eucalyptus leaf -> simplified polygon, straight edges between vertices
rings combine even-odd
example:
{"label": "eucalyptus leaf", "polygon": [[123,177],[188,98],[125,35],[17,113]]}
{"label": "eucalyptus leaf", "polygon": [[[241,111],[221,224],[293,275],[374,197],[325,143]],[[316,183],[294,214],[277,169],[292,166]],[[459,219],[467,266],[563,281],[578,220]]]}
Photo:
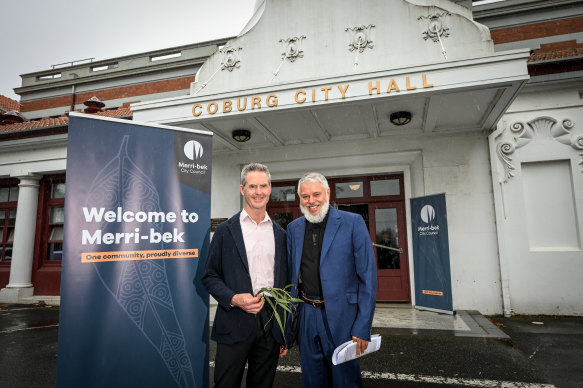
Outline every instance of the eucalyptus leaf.
{"label": "eucalyptus leaf", "polygon": [[[267,287],[259,290],[256,295],[263,294],[261,295],[267,294],[271,295],[271,298],[268,297],[264,298],[272,310],[272,313],[268,321],[265,326],[266,327],[274,316],[285,340],[285,328],[287,321],[287,313],[292,313],[292,309],[294,310],[298,308],[294,303],[303,303],[303,300],[291,297],[291,294],[287,291],[292,288],[292,284],[288,284],[283,289],[274,287],[274,288]],[[283,310],[282,312],[283,318],[277,310],[278,305]]]}

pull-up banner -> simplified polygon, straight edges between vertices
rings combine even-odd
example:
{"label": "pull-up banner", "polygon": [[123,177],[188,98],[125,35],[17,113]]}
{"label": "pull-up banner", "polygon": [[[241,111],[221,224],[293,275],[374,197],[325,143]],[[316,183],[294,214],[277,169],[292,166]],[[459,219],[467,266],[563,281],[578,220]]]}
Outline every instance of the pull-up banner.
{"label": "pull-up banner", "polygon": [[449,249],[447,215],[445,194],[439,194],[423,197],[411,198],[412,235],[415,288],[415,308],[453,314]]}
{"label": "pull-up banner", "polygon": [[57,382],[57,387],[137,387],[207,387],[208,380],[208,295],[201,283],[210,237],[210,203],[212,138],[211,133],[71,113],[68,135],[66,188]]}

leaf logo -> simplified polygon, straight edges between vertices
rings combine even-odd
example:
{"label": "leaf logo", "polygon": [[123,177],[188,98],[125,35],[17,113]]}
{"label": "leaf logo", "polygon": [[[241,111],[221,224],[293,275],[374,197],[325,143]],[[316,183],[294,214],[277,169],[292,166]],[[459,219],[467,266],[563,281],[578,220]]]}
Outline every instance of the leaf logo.
{"label": "leaf logo", "polygon": [[421,218],[423,222],[428,223],[434,220],[435,218],[435,209],[430,205],[425,205],[421,210]]}
{"label": "leaf logo", "polygon": [[185,155],[188,159],[193,160],[201,158],[203,155],[203,149],[202,145],[198,142],[193,140],[187,142],[184,146],[184,151]]}

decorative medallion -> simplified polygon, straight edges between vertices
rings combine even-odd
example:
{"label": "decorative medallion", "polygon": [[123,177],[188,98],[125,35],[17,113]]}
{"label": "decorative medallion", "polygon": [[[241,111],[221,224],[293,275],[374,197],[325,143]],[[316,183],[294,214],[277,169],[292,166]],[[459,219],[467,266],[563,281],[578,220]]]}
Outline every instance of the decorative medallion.
{"label": "decorative medallion", "polygon": [[418,17],[418,20],[427,19],[427,30],[423,32],[423,36],[424,40],[431,39],[435,42],[439,42],[440,37],[449,37],[449,28],[444,26],[443,19],[447,16],[451,15],[448,11],[440,14],[436,13],[426,16],[422,16]]}
{"label": "decorative medallion", "polygon": [[345,31],[347,32],[352,31],[352,36],[348,46],[350,52],[357,50],[361,53],[367,48],[371,49],[374,47],[373,42],[371,38],[371,30],[375,27],[372,23],[367,26],[364,25],[351,28],[346,28]]}
{"label": "decorative medallion", "polygon": [[235,48],[228,46],[226,46],[219,50],[223,55],[223,60],[221,64],[221,70],[233,71],[233,69],[240,67],[240,60],[238,56],[239,51],[243,49],[241,47]]}
{"label": "decorative medallion", "polygon": [[307,37],[303,35],[299,37],[293,37],[285,39],[280,39],[279,42],[285,44],[285,50],[282,54],[282,59],[287,58],[290,62],[294,62],[298,58],[303,58],[304,53],[301,47],[302,40]]}

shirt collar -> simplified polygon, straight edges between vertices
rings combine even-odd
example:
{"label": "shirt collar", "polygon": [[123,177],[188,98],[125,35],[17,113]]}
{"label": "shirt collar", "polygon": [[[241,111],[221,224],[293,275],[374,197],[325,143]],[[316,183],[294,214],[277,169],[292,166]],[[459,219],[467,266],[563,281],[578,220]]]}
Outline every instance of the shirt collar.
{"label": "shirt collar", "polygon": [[[246,218],[254,223],[256,223],[255,222],[246,211],[247,210],[243,209],[240,214],[240,222],[243,222]],[[271,219],[268,214],[269,213],[265,212],[265,216],[263,220],[260,223],[268,222],[271,223]]]}

